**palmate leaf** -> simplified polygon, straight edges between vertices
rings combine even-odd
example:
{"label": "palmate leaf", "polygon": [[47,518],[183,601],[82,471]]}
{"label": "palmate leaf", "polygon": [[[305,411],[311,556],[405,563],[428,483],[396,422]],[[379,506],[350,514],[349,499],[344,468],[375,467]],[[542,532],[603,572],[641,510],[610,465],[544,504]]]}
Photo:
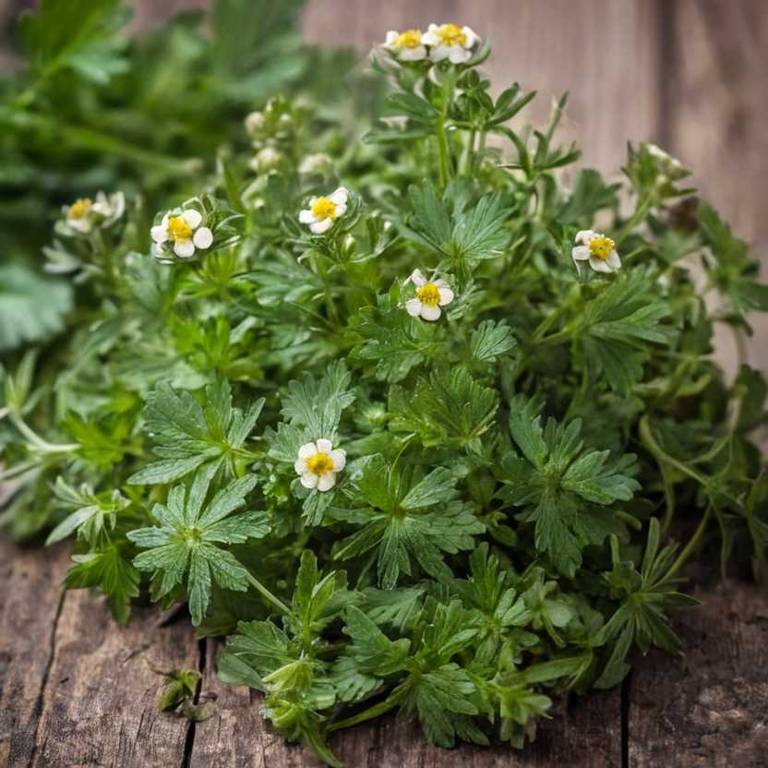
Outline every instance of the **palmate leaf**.
{"label": "palmate leaf", "polygon": [[456,499],[456,474],[441,466],[421,477],[412,469],[398,469],[377,455],[368,460],[358,479],[355,494],[357,500],[373,508],[362,528],[342,542],[335,555],[339,559],[358,557],[376,549],[378,582],[385,589],[393,589],[402,574],[413,574],[414,564],[434,578],[446,581],[453,574],[445,563],[443,553],[454,553],[474,547],[474,535],[484,532],[485,527],[474,515],[470,506]]}
{"label": "palmate leaf", "polygon": [[539,402],[518,395],[510,403],[509,429],[511,434],[523,457],[507,457],[502,463],[501,478],[506,485],[504,497],[514,505],[525,507],[519,519],[535,523],[535,543],[537,550],[548,554],[554,565],[565,575],[573,576],[582,563],[582,550],[589,544],[600,544],[618,525],[609,510],[601,509],[617,501],[629,501],[640,486],[632,476],[635,460],[631,454],[612,460],[609,451],[586,450],[580,436],[580,421],[576,420],[565,426],[550,418],[542,428]]}
{"label": "palmate leaf", "polygon": [[43,342],[64,329],[65,317],[72,307],[72,290],[70,285],[64,282],[40,277],[23,265],[10,264],[0,267],[0,352],[14,349],[23,344]]}
{"label": "palmate leaf", "polygon": [[510,233],[505,224],[509,211],[500,193],[493,193],[482,197],[474,204],[470,204],[468,197],[460,186],[448,188],[445,199],[439,199],[432,185],[425,184],[421,186],[414,186],[409,189],[412,212],[403,229],[406,236],[448,258],[451,267],[466,277],[484,260],[495,258],[501,254],[510,242]]}
{"label": "palmate leaf", "polygon": [[234,481],[208,499],[213,470],[209,466],[197,473],[191,484],[174,486],[169,493],[166,504],[156,504],[152,511],[160,526],[135,530],[128,533],[128,538],[144,551],[135,558],[134,565],[139,569],[153,574],[155,598],[161,598],[183,583],[186,587],[193,624],[201,622],[208,608],[212,582],[227,590],[246,591],[249,584],[248,571],[229,551],[218,545],[242,543],[251,538],[262,538],[269,530],[265,512],[251,512],[229,517],[244,505],[246,495],[256,486],[256,476],[247,476]]}
{"label": "palmate leaf", "polygon": [[636,270],[624,274],[603,289],[586,307],[576,326],[574,337],[583,350],[588,365],[594,372],[595,379],[601,375],[607,386],[623,396],[629,394],[633,385],[642,378],[644,365],[651,355],[650,344],[668,345],[675,331],[663,322],[670,314],[669,305],[659,297],[650,274]]}
{"label": "palmate leaf", "polygon": [[231,390],[228,380],[219,378],[205,387],[203,405],[188,391],[177,391],[166,384],[159,385],[148,397],[144,415],[146,430],[154,440],[154,453],[161,458],[133,474],[127,482],[134,484],[149,484],[166,483],[181,478],[205,464],[217,465],[224,463],[230,474],[234,474],[234,461],[254,427],[263,407],[263,398],[256,401],[245,411],[233,407]]}
{"label": "palmate leaf", "polygon": [[414,432],[425,447],[440,445],[461,447],[479,453],[482,435],[491,428],[498,405],[498,399],[495,391],[476,382],[465,368],[458,367],[447,371],[433,372],[428,379],[419,379],[412,390],[407,391],[399,387],[391,387],[390,394],[391,428],[396,431]]}

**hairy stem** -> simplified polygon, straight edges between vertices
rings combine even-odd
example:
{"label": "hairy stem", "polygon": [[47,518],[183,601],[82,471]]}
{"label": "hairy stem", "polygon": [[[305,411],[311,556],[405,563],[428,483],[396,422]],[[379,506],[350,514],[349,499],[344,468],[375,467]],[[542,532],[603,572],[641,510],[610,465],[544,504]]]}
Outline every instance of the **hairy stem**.
{"label": "hairy stem", "polygon": [[271,604],[283,614],[286,615],[290,614],[290,608],[249,572],[247,572],[246,578],[251,585]]}

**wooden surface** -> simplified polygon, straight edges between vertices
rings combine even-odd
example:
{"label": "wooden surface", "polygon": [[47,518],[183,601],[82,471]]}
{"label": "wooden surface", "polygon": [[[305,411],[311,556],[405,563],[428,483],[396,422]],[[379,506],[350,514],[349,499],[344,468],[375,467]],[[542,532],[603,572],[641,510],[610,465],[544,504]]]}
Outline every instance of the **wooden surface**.
{"label": "wooden surface", "polygon": [[[246,688],[221,685],[215,674],[216,641],[197,642],[186,620],[163,625],[159,610],[138,609],[128,627],[118,627],[111,619],[104,601],[81,591],[63,593],[59,583],[69,561],[66,549],[22,550],[0,537],[0,698],[0,766],[51,768],[106,766],[117,768],[318,768],[319,764],[298,747],[288,746],[261,721],[258,695]],[[331,745],[349,768],[634,768],[763,767],[768,749],[768,598],[748,585],[730,584],[699,596],[704,607],[676,615],[676,623],[689,651],[683,659],[654,652],[640,660],[624,687],[559,704],[551,720],[542,722],[537,740],[522,753],[502,747],[490,749],[463,746],[449,752],[424,744],[415,724],[392,717],[338,734]],[[198,700],[207,704],[211,717],[197,724],[156,709],[163,673],[181,667],[201,669],[203,677]]]}

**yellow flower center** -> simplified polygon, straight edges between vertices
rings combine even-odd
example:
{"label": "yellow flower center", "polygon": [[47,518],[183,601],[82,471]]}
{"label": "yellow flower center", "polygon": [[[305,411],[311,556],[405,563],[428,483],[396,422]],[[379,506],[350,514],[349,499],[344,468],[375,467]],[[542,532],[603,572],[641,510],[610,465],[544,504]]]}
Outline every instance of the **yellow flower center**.
{"label": "yellow flower center", "polygon": [[180,216],[173,216],[168,219],[167,228],[170,235],[175,242],[186,241],[192,237],[192,229],[185,219]]}
{"label": "yellow flower center", "polygon": [[416,293],[417,298],[424,304],[428,306],[438,306],[440,299],[439,287],[433,283],[429,282],[417,288]]}
{"label": "yellow flower center", "polygon": [[88,198],[82,198],[75,201],[68,209],[68,218],[77,220],[85,218],[90,213],[93,206],[92,200]]}
{"label": "yellow flower center", "polygon": [[421,45],[421,35],[419,31],[414,29],[405,31],[398,35],[398,36],[394,43],[394,47],[398,49],[408,48],[409,49],[414,49]]}
{"label": "yellow flower center", "polygon": [[448,46],[463,46],[466,44],[467,38],[466,34],[462,31],[462,28],[455,24],[442,24],[438,30],[438,35],[443,45]]}
{"label": "yellow flower center", "polygon": [[324,452],[319,452],[311,456],[307,461],[307,467],[310,472],[316,475],[321,476],[330,472],[333,470],[333,461],[330,455]]}
{"label": "yellow flower center", "polygon": [[333,201],[326,197],[318,197],[311,206],[311,211],[314,217],[318,220],[323,220],[329,218],[334,219],[336,216],[336,205]]}
{"label": "yellow flower center", "polygon": [[613,240],[606,236],[601,235],[592,239],[589,244],[590,253],[596,258],[602,260],[607,260],[612,252],[613,252],[615,244]]}

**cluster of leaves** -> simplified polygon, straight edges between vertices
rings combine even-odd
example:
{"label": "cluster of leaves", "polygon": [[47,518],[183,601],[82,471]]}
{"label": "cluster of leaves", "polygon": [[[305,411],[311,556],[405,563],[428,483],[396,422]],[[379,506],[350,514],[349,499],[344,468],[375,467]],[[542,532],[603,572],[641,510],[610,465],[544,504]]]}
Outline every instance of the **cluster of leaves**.
{"label": "cluster of leaves", "polygon": [[[0,269],[0,481],[11,490],[0,520],[19,538],[74,539],[68,586],[97,588],[107,596],[116,620],[128,621],[132,601],[144,593],[166,606],[185,602],[201,635],[229,635],[219,666],[221,677],[264,692],[264,714],[286,738],[304,742],[331,766],[339,763],[326,744],[329,733],[393,710],[420,720],[426,738],[442,746],[500,740],[521,748],[557,694],[618,684],[628,671],[632,649],[681,649],[669,622],[669,610],[694,602],[679,591],[681,569],[696,552],[715,547],[724,573],[751,564],[756,579],[768,579],[768,480],[754,431],[766,424],[766,381],[746,364],[729,383],[712,356],[714,324],[749,334],[748,312],[768,308],[753,258],[712,209],[678,185],[686,171],[654,147],[631,147],[623,185],[606,183],[594,170],[580,170],[566,189],[558,173],[579,154],[554,139],[565,99],[540,131],[509,126],[533,97],[514,85],[494,100],[478,68],[490,50],[482,45],[466,64],[399,63],[386,53],[376,66],[389,82],[386,117],[359,141],[344,141],[349,113],[367,114],[365,100],[354,97],[325,110],[292,95],[292,84],[314,55],[299,47],[290,26],[297,5],[280,2],[259,16],[248,1],[218,0],[207,39],[188,16],[148,39],[124,42],[117,32],[124,15],[114,0],[73,4],[47,0],[22,25],[29,66],[4,88],[3,143],[11,147],[24,204],[4,211],[20,234],[30,230],[24,209],[56,217],[61,193],[93,195],[96,182],[129,196],[121,221],[99,235],[71,233],[47,255],[71,266],[71,279],[52,280],[12,266]],[[148,230],[155,214],[134,195],[137,186],[162,214],[189,194],[214,231],[214,247],[168,265],[153,258]],[[576,269],[569,253],[577,231],[593,228],[598,217],[622,256],[621,270],[608,274]],[[331,489],[304,488],[296,462],[303,447],[322,439],[347,453]],[[411,316],[405,309],[414,268],[447,281],[454,296],[434,322]],[[322,236],[297,220],[310,199],[343,185],[350,190],[347,209]],[[164,708],[194,709],[198,677],[183,670],[169,675]],[[92,161],[92,174],[62,186],[75,147]],[[56,169],[44,199],[35,184],[40,157]],[[14,245],[36,259],[43,226]],[[195,158],[193,165],[157,157],[171,146]],[[327,85],[307,79],[313,98],[322,103]],[[620,213],[620,193],[636,204],[629,216]],[[248,107],[261,110],[245,129],[240,120]],[[49,143],[55,113],[61,152]],[[253,45],[254,16],[266,25]],[[135,133],[130,148],[117,124]]]}

